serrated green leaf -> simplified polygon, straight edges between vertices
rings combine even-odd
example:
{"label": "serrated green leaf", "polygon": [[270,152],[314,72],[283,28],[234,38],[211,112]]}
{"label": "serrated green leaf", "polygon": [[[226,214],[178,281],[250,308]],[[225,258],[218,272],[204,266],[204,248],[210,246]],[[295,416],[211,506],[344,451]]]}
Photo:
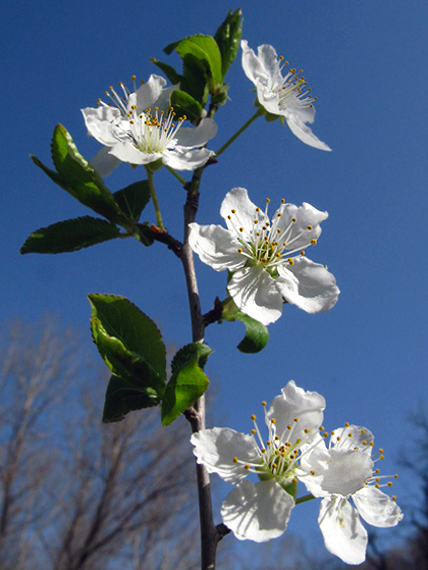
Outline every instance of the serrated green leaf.
{"label": "serrated green leaf", "polygon": [[114,374],[123,378],[136,387],[153,388],[160,397],[163,393],[166,375],[166,351],[161,334],[154,322],[131,302],[125,298],[107,295],[93,294],[88,296],[92,309],[91,323],[94,340],[102,357]]}
{"label": "serrated green leaf", "polygon": [[193,360],[176,371],[171,377],[166,387],[162,400],[162,412],[161,410],[162,425],[167,426],[198,399],[206,390],[209,384],[209,381],[195,360]]}
{"label": "serrated green leaf", "polygon": [[189,94],[179,90],[174,90],[171,94],[171,103],[178,117],[186,115],[189,120],[199,120],[202,114],[202,106]]}
{"label": "serrated green leaf", "polygon": [[267,327],[258,321],[241,312],[236,306],[232,299],[229,299],[227,303],[223,303],[222,320],[229,321],[239,320],[246,326],[246,334],[244,338],[237,347],[242,353],[257,353],[264,349],[268,342],[269,338],[269,333]]}
{"label": "serrated green leaf", "polygon": [[191,343],[178,350],[176,354],[175,354],[171,363],[171,372],[174,374],[182,367],[191,361],[196,361],[201,369],[204,368],[209,355],[213,352],[208,345],[199,343]]}
{"label": "serrated green leaf", "polygon": [[237,9],[234,14],[232,10],[230,10],[225,20],[219,27],[214,37],[220,51],[222,63],[222,77],[225,77],[228,70],[235,59],[239,49],[242,33],[242,26],[243,22],[241,9]]}
{"label": "serrated green leaf", "polygon": [[20,250],[21,254],[35,253],[44,254],[55,254],[67,252],[72,252],[114,239],[119,237],[120,232],[115,225],[105,220],[88,216],[77,218],[60,222],[49,226],[45,228],[41,228],[32,233],[27,239]]}
{"label": "serrated green leaf", "polygon": [[155,58],[152,57],[151,60],[155,65],[161,69],[173,86],[174,85],[179,84],[181,80],[181,75],[171,66],[160,61]]}
{"label": "serrated green leaf", "polygon": [[149,201],[151,196],[150,187],[147,180],[143,180],[132,184],[114,193],[113,196],[114,200],[125,215],[135,222],[139,222],[138,221],[142,212]]}
{"label": "serrated green leaf", "polygon": [[106,391],[102,422],[106,423],[122,421],[129,412],[155,406],[159,404],[159,398],[155,391],[149,388],[137,387],[119,376],[112,375]]}
{"label": "serrated green leaf", "polygon": [[[62,125],[57,125],[54,131],[51,148],[53,161],[58,173],[58,177],[53,177],[46,167],[42,168],[53,180],[80,202],[111,221],[115,221],[121,213],[111,193],[105,185],[98,173],[79,153],[70,135]],[[39,160],[37,165],[42,167]]]}

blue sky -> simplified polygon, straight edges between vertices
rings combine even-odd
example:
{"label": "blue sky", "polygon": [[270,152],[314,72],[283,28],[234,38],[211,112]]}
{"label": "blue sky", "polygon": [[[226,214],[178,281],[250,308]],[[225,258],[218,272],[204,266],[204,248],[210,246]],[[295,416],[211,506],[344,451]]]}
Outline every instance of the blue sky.
{"label": "blue sky", "polygon": [[[254,49],[264,43],[271,44],[297,68],[301,67],[318,100],[313,132],[334,150],[327,154],[304,145],[285,127],[259,119],[204,174],[198,223],[221,223],[219,208],[224,195],[235,186],[247,187],[252,200],[261,205],[268,196],[275,205],[282,197],[295,204],[306,202],[330,213],[317,247],[310,252],[311,259],[328,265],[342,292],[338,304],[328,313],[313,316],[287,305],[282,318],[270,327],[271,340],[261,354],[244,356],[235,349],[244,334],[240,324],[211,325],[205,340],[214,350],[207,371],[221,390],[216,405],[230,427],[245,431],[251,430],[250,413],[261,413],[260,400],[270,401],[291,378],[306,389],[319,391],[327,400],[325,426],[331,430],[347,421],[369,427],[386,453],[384,473],[396,473],[399,453],[408,444],[411,431],[404,418],[425,397],[427,382],[427,302],[428,262],[424,248],[428,213],[427,180],[428,110],[422,95],[428,91],[426,30],[428,25],[428,5],[425,0],[377,1],[310,0],[273,2],[242,1],[244,37]],[[49,144],[55,124],[62,123],[71,133],[81,153],[89,160],[100,148],[96,141],[87,137],[80,109],[94,104],[109,86],[158,73],[149,56],[179,65],[179,60],[161,51],[170,42],[195,33],[213,34],[229,9],[239,7],[223,1],[201,2],[89,1],[31,3],[15,0],[6,7],[1,20],[3,134],[0,143],[2,162],[2,212],[0,260],[2,321],[16,315],[32,321],[48,310],[86,332],[89,346],[89,305],[84,295],[97,292],[124,295],[159,322],[165,339],[179,346],[190,341],[190,326],[184,282],[179,261],[159,243],[147,250],[136,242],[119,240],[75,253],[57,256],[19,255],[20,246],[34,229],[90,212],[55,185],[29,161],[30,152],[50,165]],[[220,131],[210,148],[218,148],[254,113],[252,86],[240,66],[240,55],[228,74],[230,100],[216,116]],[[182,234],[181,206],[186,195],[170,173],[161,170],[155,180],[165,225],[179,239]],[[196,261],[203,311],[210,310],[215,296],[224,297],[226,276]],[[112,192],[144,177],[144,170],[123,165],[106,180]],[[317,506],[302,506],[292,520],[290,529],[300,533],[305,516],[315,516]],[[394,487],[399,498],[406,495],[411,482],[404,475]],[[155,221],[150,205],[142,218]]]}

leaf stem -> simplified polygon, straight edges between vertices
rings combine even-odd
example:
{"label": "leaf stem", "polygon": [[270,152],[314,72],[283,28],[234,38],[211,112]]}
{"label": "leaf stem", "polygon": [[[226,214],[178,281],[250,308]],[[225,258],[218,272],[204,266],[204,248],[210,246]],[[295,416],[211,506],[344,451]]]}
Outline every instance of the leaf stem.
{"label": "leaf stem", "polygon": [[309,495],[306,495],[297,499],[295,502],[296,505],[302,503],[309,501],[316,498],[311,494],[307,494]]}
{"label": "leaf stem", "polygon": [[157,222],[157,226],[158,226],[160,230],[164,230],[161,214],[159,207],[158,199],[155,191],[153,179],[153,173],[150,169],[146,167],[146,168],[148,179],[149,186],[156,214]]}
{"label": "leaf stem", "polygon": [[165,165],[164,165],[167,170],[180,182],[183,186],[187,184],[187,181],[178,174],[172,167]]}
{"label": "leaf stem", "polygon": [[238,131],[215,153],[217,157],[223,153],[238,137],[242,133],[259,117],[263,115],[263,111],[260,107],[256,112]]}

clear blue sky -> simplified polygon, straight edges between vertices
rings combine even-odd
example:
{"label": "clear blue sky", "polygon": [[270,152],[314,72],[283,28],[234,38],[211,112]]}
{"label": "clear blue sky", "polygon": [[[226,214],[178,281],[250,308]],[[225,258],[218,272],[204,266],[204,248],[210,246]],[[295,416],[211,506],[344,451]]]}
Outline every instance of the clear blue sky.
{"label": "clear blue sky", "polygon": [[[244,431],[251,430],[250,414],[261,412],[260,400],[270,401],[290,378],[305,389],[320,391],[327,399],[325,426],[330,430],[348,421],[369,427],[387,453],[382,472],[395,473],[399,452],[408,442],[410,432],[405,415],[427,396],[427,303],[428,259],[424,248],[428,215],[427,181],[428,113],[424,95],[428,90],[427,61],[428,3],[424,0],[337,0],[263,1],[243,1],[244,37],[253,48],[269,42],[297,68],[301,67],[318,100],[313,132],[334,150],[327,154],[304,145],[285,127],[258,119],[204,176],[198,223],[220,223],[219,206],[226,192],[236,186],[247,187],[252,200],[261,205],[268,196],[274,205],[281,198],[298,205],[304,201],[330,213],[317,247],[310,252],[311,259],[328,265],[342,292],[337,306],[328,313],[313,316],[286,305],[282,318],[270,327],[271,341],[260,355],[243,355],[234,348],[244,334],[240,324],[211,325],[207,331],[207,343],[216,351],[210,358],[208,372],[221,389],[217,403],[229,426]],[[20,246],[34,229],[90,212],[55,185],[28,159],[31,152],[50,165],[49,144],[55,124],[62,123],[71,133],[81,153],[89,159],[101,148],[95,140],[87,137],[80,109],[94,104],[109,86],[158,73],[149,56],[179,64],[161,51],[170,42],[195,33],[213,34],[231,6],[230,1],[196,2],[85,0],[35,3],[16,0],[7,4],[0,23],[3,129],[0,147],[2,162],[2,211],[0,260],[1,320],[18,315],[33,321],[47,311],[61,314],[63,321],[86,331],[90,345],[88,292],[119,294],[129,298],[160,323],[165,339],[181,346],[191,339],[184,280],[178,260],[159,243],[147,249],[135,242],[119,240],[75,253],[55,256],[19,255]],[[230,100],[216,116],[220,132],[209,148],[218,148],[254,113],[252,85],[243,72],[239,58],[229,72]],[[155,181],[166,227],[180,239],[182,234],[181,209],[185,194],[170,173],[161,170]],[[197,261],[203,311],[209,310],[216,295],[224,298],[225,276]],[[123,165],[106,180],[113,192],[144,176],[144,170]],[[318,508],[301,506],[302,515],[292,516],[291,530],[299,531],[299,522]],[[394,487],[398,500],[408,492],[405,476]],[[150,205],[142,218],[155,220]]]}

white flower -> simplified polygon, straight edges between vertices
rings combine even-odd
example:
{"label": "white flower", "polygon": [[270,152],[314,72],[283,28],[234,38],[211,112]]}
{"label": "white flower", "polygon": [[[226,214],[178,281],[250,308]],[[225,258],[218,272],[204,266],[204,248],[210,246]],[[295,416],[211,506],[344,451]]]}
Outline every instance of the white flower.
{"label": "white flower", "polygon": [[298,71],[294,68],[288,69],[284,78],[281,71],[285,66],[289,67],[289,63],[278,57],[274,48],[269,45],[258,46],[258,55],[256,56],[253,50],[249,48],[247,40],[241,40],[241,47],[243,51],[242,64],[245,73],[257,88],[258,101],[271,114],[283,116],[292,132],[301,140],[308,145],[323,150],[330,151],[330,148],[316,137],[305,123],[314,123],[315,109],[313,104],[317,99],[310,96],[311,89],[306,87],[307,83],[301,74],[303,70]]}
{"label": "white flower", "polygon": [[234,188],[226,196],[222,203],[220,213],[225,220],[227,229],[217,225],[201,226],[196,223],[188,224],[191,229],[189,243],[202,261],[218,271],[228,270],[234,273],[227,287],[229,293],[241,311],[266,325],[277,320],[281,315],[284,300],[295,305],[309,313],[315,313],[330,310],[337,301],[339,292],[333,276],[324,266],[313,262],[304,257],[306,247],[316,244],[321,231],[320,224],[329,215],[305,203],[300,207],[282,202],[271,221],[267,215],[268,203],[264,212],[250,201],[246,188]]}
{"label": "white flower", "polygon": [[[314,437],[318,437],[318,430],[322,421],[325,404],[324,398],[316,392],[306,392],[291,381],[282,390],[282,394],[274,399],[268,412],[264,401],[265,413],[265,421],[269,431],[268,439],[265,443],[256,422],[256,416],[251,416],[255,426],[250,435],[237,432],[229,428],[217,428],[202,430],[192,435],[191,440],[198,463],[206,466],[209,472],[218,474],[228,483],[236,485],[224,501],[221,511],[223,521],[239,540],[251,539],[259,543],[280,536],[286,529],[291,510],[294,506],[295,487],[300,474],[305,475],[298,465],[299,448],[303,444],[310,444]],[[258,474],[259,480],[256,484],[244,479],[250,473]]]}
{"label": "white flower", "polygon": [[164,164],[178,170],[193,170],[204,165],[214,153],[206,148],[194,148],[203,146],[217,134],[217,126],[211,118],[202,119],[197,128],[183,128],[182,125],[186,117],[175,118],[175,112],[169,105],[169,95],[176,86],[165,89],[166,80],[158,75],[151,75],[148,82],[131,92],[121,83],[123,94],[122,98],[111,86],[107,93],[113,104],[107,105],[100,100],[98,108],[87,108],[82,111],[89,134],[105,146],[90,163],[105,177],[122,162],[128,162],[134,165],[147,164],[161,159]]}
{"label": "white flower", "polygon": [[[367,532],[360,521],[359,514],[369,524],[379,527],[395,526],[403,517],[401,510],[395,502],[395,497],[391,498],[379,489],[383,486],[391,487],[392,483],[379,484],[382,478],[374,463],[379,459],[383,459],[383,449],[379,450],[380,456],[373,460],[371,454],[374,443],[374,436],[368,429],[354,425],[345,424],[345,428],[340,428],[331,433],[330,443],[328,449],[320,435],[316,445],[310,449],[307,445],[302,446],[302,460],[301,465],[309,474],[303,480],[307,488],[314,496],[323,498],[318,519],[327,549],[348,564],[360,564],[364,561],[367,543]],[[352,507],[348,501],[352,498],[356,508]]]}

